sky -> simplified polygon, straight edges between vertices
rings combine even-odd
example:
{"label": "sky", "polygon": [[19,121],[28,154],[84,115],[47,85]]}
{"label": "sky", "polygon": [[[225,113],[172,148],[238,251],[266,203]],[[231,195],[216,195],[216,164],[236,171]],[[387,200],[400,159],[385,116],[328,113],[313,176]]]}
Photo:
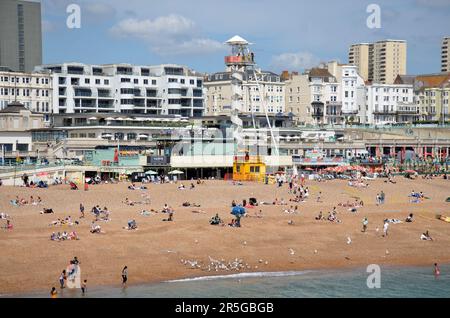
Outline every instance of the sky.
{"label": "sky", "polygon": [[[234,35],[239,35],[249,41],[259,67],[279,73],[283,70],[300,71],[331,60],[347,63],[348,48],[352,43],[373,42],[386,39],[397,39],[406,40],[408,44],[408,74],[434,73],[440,71],[440,55],[442,38],[450,35],[450,0],[294,0],[84,0],[42,0],[44,63],[78,62],[92,64],[127,63],[139,65],[152,65],[164,63],[182,64],[201,72],[218,72],[224,69],[224,57],[230,51],[223,43]],[[380,7],[380,28],[369,28],[366,21],[373,12],[366,12],[371,3]],[[66,11],[71,3],[80,7],[80,28],[69,28],[66,21],[74,16]]]}

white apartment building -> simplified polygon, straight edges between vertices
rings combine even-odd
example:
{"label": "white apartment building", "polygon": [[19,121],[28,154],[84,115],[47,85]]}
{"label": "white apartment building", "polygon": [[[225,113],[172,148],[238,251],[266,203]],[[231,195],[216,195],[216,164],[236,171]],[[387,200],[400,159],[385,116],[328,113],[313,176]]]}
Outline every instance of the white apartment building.
{"label": "white apartment building", "polygon": [[363,123],[370,124],[379,124],[412,122],[418,119],[419,115],[419,110],[414,100],[414,89],[413,85],[403,84],[393,85],[385,84],[373,84],[366,87],[366,107],[361,114],[363,118]]}
{"label": "white apartment building", "polygon": [[365,83],[363,78],[358,74],[358,70],[357,66],[347,65],[340,65],[340,73],[338,79],[341,85],[342,107],[342,113],[344,118],[346,122],[361,122],[358,114],[363,108],[365,104],[365,97],[364,92]]}
{"label": "white apartment building", "polygon": [[312,116],[316,124],[341,124],[342,114],[342,106],[340,94],[339,83],[336,78],[325,68],[313,68],[307,72],[309,77],[310,101]]}
{"label": "white apartment building", "polygon": [[[269,114],[274,114],[285,113],[286,109],[285,102],[285,84],[277,74],[270,72],[263,72],[257,73],[258,78],[256,82],[253,71],[249,70],[243,74],[243,83],[241,88],[243,93],[241,108],[243,114],[251,114],[260,115],[265,113],[264,106]],[[205,80],[205,87],[207,90],[206,106],[208,115],[225,115],[230,114],[231,110],[232,93],[231,88],[231,72],[220,72],[209,75]],[[262,92],[258,91],[260,86]]]}
{"label": "white apartment building", "polygon": [[178,115],[186,117],[193,117],[202,116],[204,108],[203,87],[203,77],[184,66],[175,65],[143,66],[136,66],[128,64],[96,65],[89,65],[77,63],[66,63],[62,64],[40,66],[39,69],[50,71],[53,84],[54,113],[113,113],[167,115]]}
{"label": "white apartment building", "polygon": [[0,110],[4,109],[9,104],[16,101],[24,105],[30,111],[44,114],[45,121],[49,122],[52,111],[52,99],[53,97],[52,82],[51,76],[47,73],[27,73],[4,71],[0,71]]}

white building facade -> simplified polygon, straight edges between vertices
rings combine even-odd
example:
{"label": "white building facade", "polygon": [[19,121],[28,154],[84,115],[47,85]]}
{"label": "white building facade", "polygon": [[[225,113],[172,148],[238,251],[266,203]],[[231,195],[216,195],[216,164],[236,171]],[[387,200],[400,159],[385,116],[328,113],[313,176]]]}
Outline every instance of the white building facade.
{"label": "white building facade", "polygon": [[366,107],[364,116],[364,123],[369,124],[374,124],[379,125],[393,123],[403,123],[408,122],[410,123],[418,119],[419,115],[419,110],[414,100],[414,90],[413,85],[401,84],[402,85],[392,84],[373,84],[366,87]]}
{"label": "white building facade", "polygon": [[9,104],[16,101],[24,105],[29,110],[36,113],[40,113],[44,114],[45,121],[48,122],[50,119],[50,115],[52,112],[53,92],[52,85],[52,79],[49,73],[24,73],[18,72],[0,71],[0,110],[4,109]]}
{"label": "white building facade", "polygon": [[40,69],[51,72],[53,87],[54,114],[67,113],[113,113],[167,115],[178,115],[186,117],[197,117],[203,115],[204,108],[203,85],[203,77],[184,66],[172,65],[146,66],[136,66],[128,64],[100,65],[88,65],[76,63],[67,63],[63,64],[41,66]]}
{"label": "white building facade", "polygon": [[[265,114],[266,109],[269,114],[280,114],[286,112],[285,93],[285,84],[281,79],[279,75],[271,72],[263,72],[257,73],[258,79],[254,78],[255,74],[251,71],[246,71],[243,75],[243,84],[241,88],[242,93],[241,108],[243,114],[254,114],[258,115]],[[231,86],[231,72],[220,72],[209,75],[204,83],[207,90],[207,115],[225,115],[230,114],[231,110],[232,93]]]}

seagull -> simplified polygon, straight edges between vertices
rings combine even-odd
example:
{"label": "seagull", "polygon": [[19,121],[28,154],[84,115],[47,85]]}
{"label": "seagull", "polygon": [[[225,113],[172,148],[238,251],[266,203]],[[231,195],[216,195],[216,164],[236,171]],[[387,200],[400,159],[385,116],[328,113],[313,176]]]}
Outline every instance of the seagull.
{"label": "seagull", "polygon": [[289,249],[290,255],[294,255],[295,253],[295,251],[291,248]]}
{"label": "seagull", "polygon": [[347,237],[347,243],[348,245],[352,243],[352,241],[350,237]]}
{"label": "seagull", "polygon": [[317,254],[318,253],[317,248],[315,251],[314,249],[314,254]]}

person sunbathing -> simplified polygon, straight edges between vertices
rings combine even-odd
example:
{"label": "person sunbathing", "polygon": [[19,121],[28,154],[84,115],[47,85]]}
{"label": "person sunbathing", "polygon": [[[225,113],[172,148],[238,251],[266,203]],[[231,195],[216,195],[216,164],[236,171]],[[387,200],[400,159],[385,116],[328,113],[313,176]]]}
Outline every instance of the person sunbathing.
{"label": "person sunbathing", "polygon": [[182,184],[181,183],[179,187],[178,185],[178,190],[185,190],[185,186]]}
{"label": "person sunbathing", "polygon": [[53,214],[54,212],[52,208],[45,208],[39,213],[42,214]]}
{"label": "person sunbathing", "polygon": [[130,206],[134,206],[135,204],[136,203],[130,200],[128,199],[130,198],[126,198],[124,202],[123,203]]}
{"label": "person sunbathing", "polygon": [[405,222],[410,223],[414,222],[413,221],[413,214],[412,213],[410,214],[409,215],[406,219]]}

